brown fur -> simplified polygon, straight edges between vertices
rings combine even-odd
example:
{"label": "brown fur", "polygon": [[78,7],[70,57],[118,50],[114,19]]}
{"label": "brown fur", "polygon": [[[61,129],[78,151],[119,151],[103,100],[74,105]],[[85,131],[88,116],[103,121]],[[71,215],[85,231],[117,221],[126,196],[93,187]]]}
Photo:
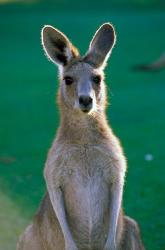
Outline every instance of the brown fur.
{"label": "brown fur", "polygon": [[[97,32],[91,43],[89,50],[83,59],[77,53],[77,58],[72,54],[73,49],[71,44],[67,38],[59,31],[47,25],[43,32],[43,45],[47,55],[54,62],[64,67],[60,69],[60,85],[58,95],[58,103],[60,108],[61,118],[60,126],[56,137],[49,152],[45,167],[44,174],[48,191],[44,198],[34,219],[33,224],[28,227],[25,232],[20,238],[17,250],[119,250],[144,250],[140,237],[139,229],[136,222],[130,218],[125,216],[122,211],[122,198],[124,179],[126,168],[126,161],[122,149],[118,140],[113,133],[107,122],[105,113],[106,99],[106,92],[103,69],[106,61],[115,41],[115,35],[113,27],[109,24],[104,24]],[[84,95],[92,97],[92,104],[85,106],[86,110],[84,112],[84,106],[79,103],[79,98]],[[72,84],[67,85],[65,81],[65,76],[69,77],[74,80]],[[100,76],[101,82],[95,84],[92,79],[96,75]],[[103,45],[110,40],[110,44],[105,46]],[[62,57],[58,58],[60,52]],[[86,61],[87,57],[90,63]]]}

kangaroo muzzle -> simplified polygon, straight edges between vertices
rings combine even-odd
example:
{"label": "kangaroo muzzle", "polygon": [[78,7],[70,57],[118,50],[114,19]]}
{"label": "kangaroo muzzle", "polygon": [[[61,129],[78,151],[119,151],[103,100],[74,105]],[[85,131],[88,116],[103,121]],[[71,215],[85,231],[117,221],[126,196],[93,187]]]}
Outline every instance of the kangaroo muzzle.
{"label": "kangaroo muzzle", "polygon": [[93,103],[93,99],[89,96],[85,95],[81,95],[79,98],[79,102],[80,108],[82,111],[87,113],[88,112],[92,109]]}

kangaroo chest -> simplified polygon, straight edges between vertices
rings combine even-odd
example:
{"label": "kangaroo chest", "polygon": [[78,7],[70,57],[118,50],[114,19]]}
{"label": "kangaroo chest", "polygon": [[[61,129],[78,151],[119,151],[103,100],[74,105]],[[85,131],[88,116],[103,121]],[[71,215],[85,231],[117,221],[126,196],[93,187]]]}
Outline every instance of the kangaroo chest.
{"label": "kangaroo chest", "polygon": [[61,154],[61,158],[63,158],[62,164],[60,167],[60,171],[62,171],[61,175],[62,177],[61,181],[63,186],[67,185],[71,182],[75,182],[84,183],[85,186],[88,182],[101,179],[102,181],[109,182],[113,179],[114,173],[114,161],[115,161],[113,157],[109,151],[104,147],[89,145],[78,146],[73,146],[67,149],[65,153]]}
{"label": "kangaroo chest", "polygon": [[77,147],[75,146],[69,147],[65,154],[61,155],[61,160],[63,157],[60,168],[58,168],[56,172],[57,175],[59,169],[61,173],[60,176],[62,176],[60,181],[64,196],[65,206],[67,213],[69,223],[75,238],[79,244],[87,248],[87,245],[92,244],[101,244],[101,242],[105,240],[105,236],[107,231],[107,227],[106,223],[109,220],[105,217],[109,215],[108,214],[110,195],[109,189],[110,187],[110,183],[113,179],[114,172],[113,167],[113,161],[111,157],[109,152],[104,148],[97,146],[86,145],[82,147]]}

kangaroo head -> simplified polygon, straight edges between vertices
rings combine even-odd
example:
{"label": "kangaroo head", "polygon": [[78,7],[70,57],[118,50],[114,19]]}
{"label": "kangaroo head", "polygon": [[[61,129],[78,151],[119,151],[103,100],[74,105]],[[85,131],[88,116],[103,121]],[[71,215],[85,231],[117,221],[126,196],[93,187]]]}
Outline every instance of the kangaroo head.
{"label": "kangaroo head", "polygon": [[64,34],[51,26],[46,25],[42,30],[42,44],[45,52],[48,58],[54,63],[58,65],[59,69],[60,82],[59,95],[60,102],[68,108],[76,112],[89,114],[93,112],[97,112],[103,110],[105,106],[105,98],[104,69],[108,58],[115,43],[115,32],[113,27],[110,23],[105,23],[97,30],[91,42],[88,50],[85,56],[81,57],[80,56],[78,51]]}

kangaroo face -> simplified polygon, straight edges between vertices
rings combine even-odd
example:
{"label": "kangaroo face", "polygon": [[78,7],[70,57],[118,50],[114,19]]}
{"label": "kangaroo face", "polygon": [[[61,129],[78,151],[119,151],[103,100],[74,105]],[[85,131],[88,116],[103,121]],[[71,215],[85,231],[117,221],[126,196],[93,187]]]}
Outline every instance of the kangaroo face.
{"label": "kangaroo face", "polygon": [[96,33],[93,38],[91,42],[88,50],[85,56],[81,57],[80,56],[76,48],[74,47],[66,36],[58,30],[50,26],[45,26],[42,30],[42,43],[46,54],[50,60],[54,63],[58,65],[60,74],[60,91],[61,99],[64,105],[76,111],[87,114],[92,114],[90,113],[99,111],[104,108],[105,104],[105,94],[104,75],[103,70],[106,64],[106,62],[110,54],[115,42],[115,34],[114,29],[112,25],[107,23],[101,26]]}
{"label": "kangaroo face", "polygon": [[74,64],[65,68],[61,74],[60,79],[61,79],[60,84],[60,88],[63,99],[66,105],[70,106],[72,108],[76,111],[80,111],[84,113],[89,114],[92,112],[97,112],[97,110],[101,105],[101,103],[104,99],[104,88],[105,88],[103,80],[103,74],[102,70],[93,68],[91,65],[82,61],[79,61]]}

